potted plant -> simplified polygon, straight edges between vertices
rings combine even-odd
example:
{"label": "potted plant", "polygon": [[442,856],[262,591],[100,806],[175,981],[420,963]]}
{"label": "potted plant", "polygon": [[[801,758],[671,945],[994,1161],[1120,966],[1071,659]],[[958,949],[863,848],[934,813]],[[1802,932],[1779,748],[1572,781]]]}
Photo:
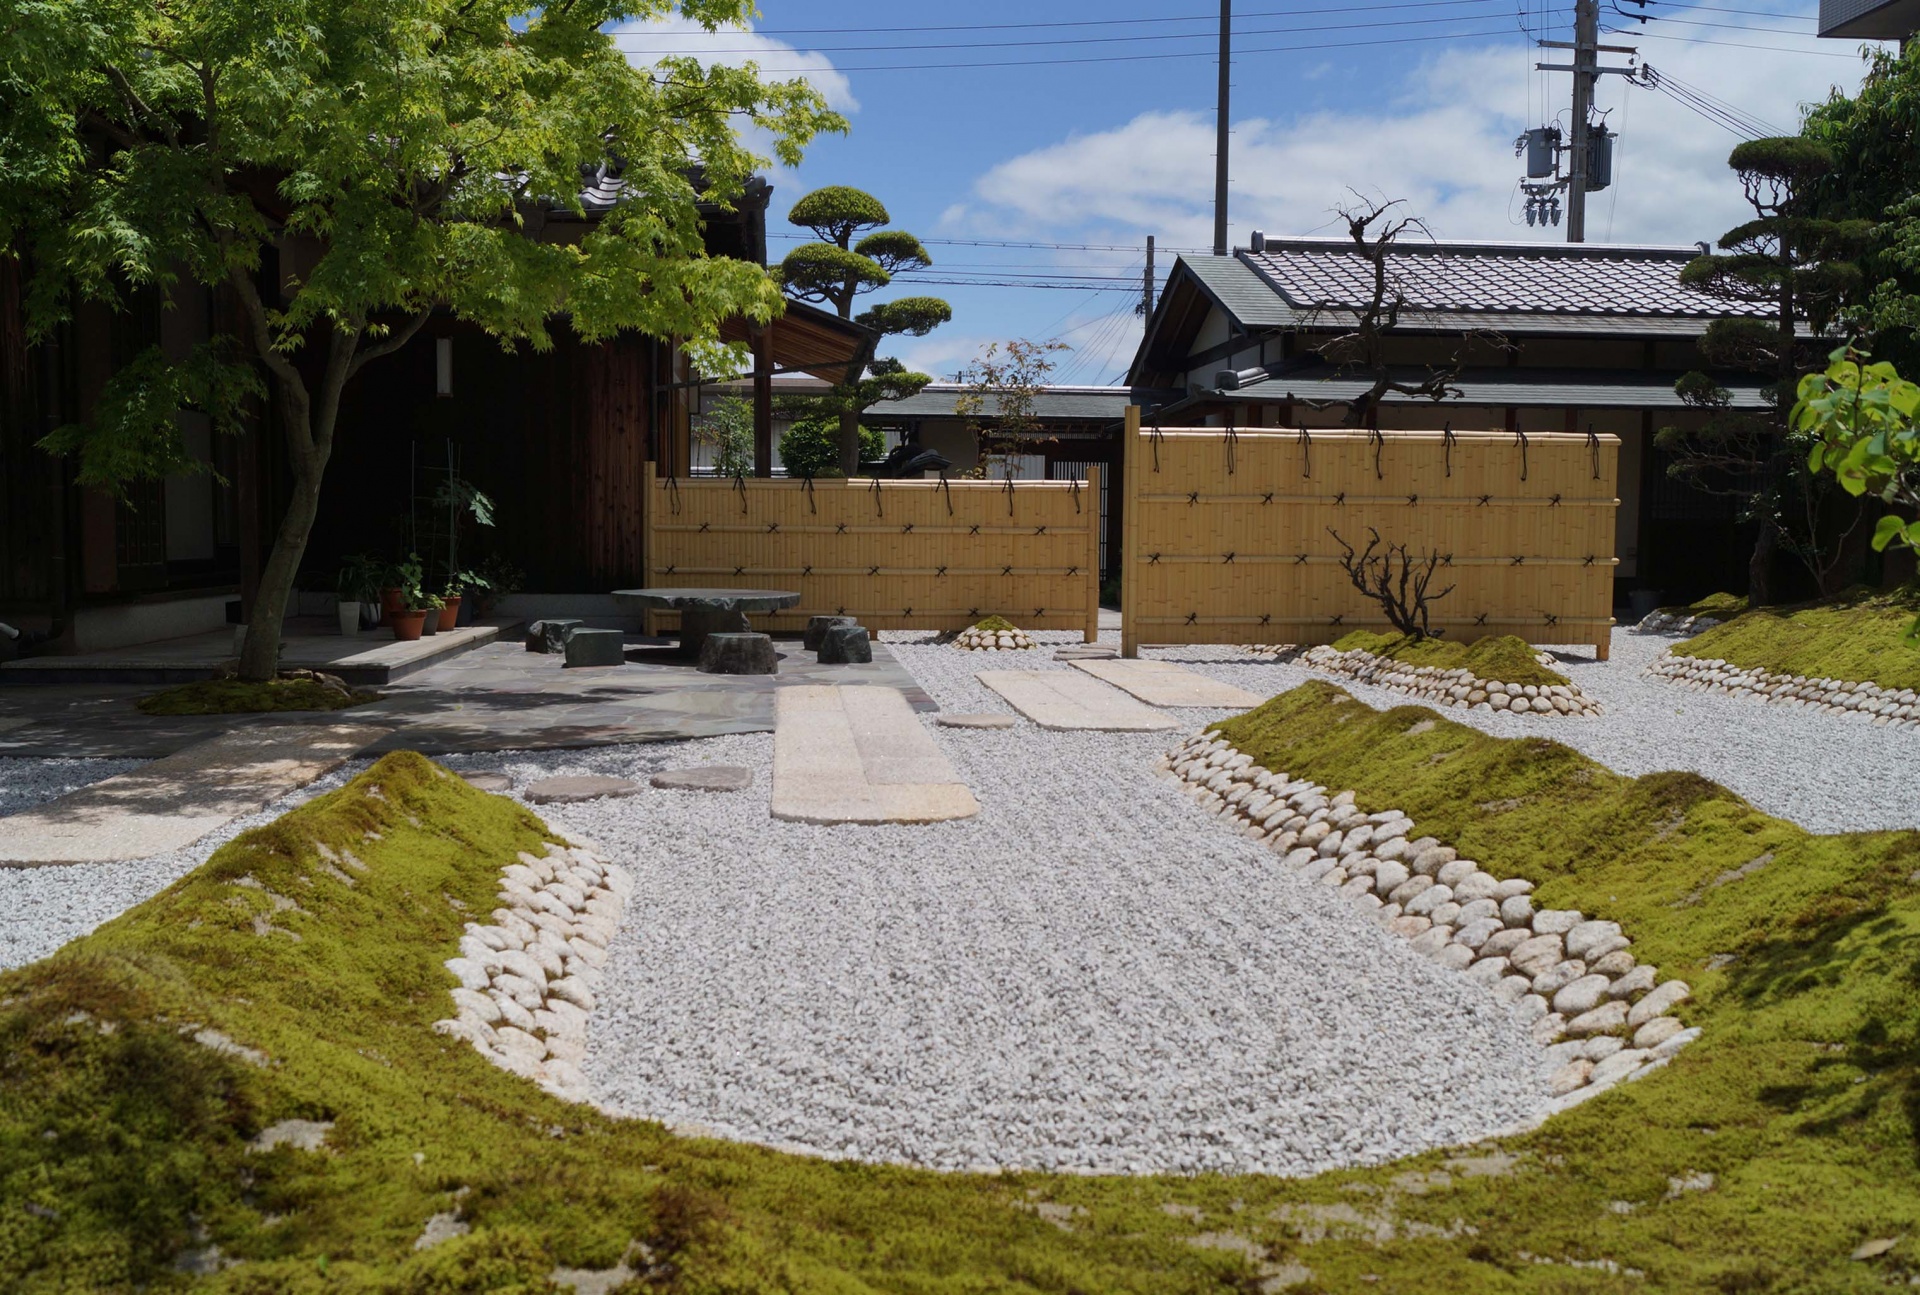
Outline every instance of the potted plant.
{"label": "potted plant", "polygon": [[443,614],[437,628],[450,631],[458,623],[460,603],[469,574],[461,566],[459,560],[460,531],[464,520],[470,517],[475,524],[491,528],[494,524],[494,504],[491,498],[468,481],[456,475],[450,475],[440,486],[431,500],[435,505],[446,509],[447,521],[446,582],[443,596]]}
{"label": "potted plant", "polygon": [[377,610],[385,571],[384,566],[365,554],[345,558],[337,578],[337,610],[340,633],[344,637],[351,637],[358,633],[366,615]]}
{"label": "potted plant", "polygon": [[396,582],[392,589],[395,596],[396,609],[387,617],[393,628],[394,638],[398,641],[417,641],[426,631],[427,614],[430,607],[437,611],[437,602],[424,592],[420,585],[421,565],[416,553],[407,562],[396,564],[392,569],[392,577]]}
{"label": "potted plant", "polygon": [[437,616],[436,631],[451,631],[456,627],[463,598],[461,576],[457,573],[439,597],[440,606]]}
{"label": "potted plant", "polygon": [[524,589],[525,575],[515,564],[497,556],[490,556],[482,561],[473,573],[478,583],[469,585],[467,602],[475,619],[491,616],[501,598]]}

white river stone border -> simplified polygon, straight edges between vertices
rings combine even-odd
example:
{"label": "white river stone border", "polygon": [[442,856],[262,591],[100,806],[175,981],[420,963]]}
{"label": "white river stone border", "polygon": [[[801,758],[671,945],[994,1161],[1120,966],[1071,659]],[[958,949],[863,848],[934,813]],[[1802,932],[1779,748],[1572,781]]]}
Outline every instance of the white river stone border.
{"label": "white river stone border", "polygon": [[1341,890],[1364,915],[1412,941],[1413,949],[1480,982],[1525,1021],[1554,1068],[1549,1082],[1557,1111],[1659,1067],[1701,1034],[1670,1015],[1691,993],[1683,980],[1656,981],[1655,967],[1637,962],[1617,922],[1590,919],[1576,910],[1534,910],[1529,880],[1497,878],[1432,837],[1415,837],[1413,820],[1399,810],[1363,813],[1350,790],[1331,795],[1325,786],[1264,769],[1222,736],[1199,732],[1160,761],[1207,808],[1234,821],[1304,879]]}
{"label": "white river stone border", "polygon": [[959,632],[953,640],[953,646],[962,650],[1023,650],[1035,648],[1036,644],[1030,636],[1021,630],[995,631],[971,627]]}
{"label": "white river stone border", "polygon": [[535,1081],[557,1098],[584,1103],[592,1099],[581,1065],[586,1045],[586,1026],[611,941],[633,888],[630,874],[586,851],[548,842],[544,859],[525,852],[502,870],[499,894],[503,906],[492,911],[493,925],[467,923],[458,955],[444,964],[461,983],[451,991],[457,1016],[434,1023],[436,1031],[467,1040],[496,1066]]}
{"label": "white river stone border", "polygon": [[[1362,682],[1399,691],[1431,704],[1552,716],[1584,716],[1600,714],[1600,705],[1574,685],[1523,685],[1483,679],[1466,670],[1410,665],[1357,649],[1343,652],[1325,644],[1306,649],[1298,658],[1301,664]],[[1288,649],[1262,646],[1253,650],[1271,655]]]}
{"label": "white river stone border", "polygon": [[1644,673],[1694,690],[1715,691],[1762,700],[1771,704],[1795,706],[1835,713],[1855,713],[1883,726],[1920,727],[1920,694],[1911,689],[1891,690],[1869,682],[1807,677],[1740,667],[1721,659],[1699,658],[1669,653],[1652,663]]}

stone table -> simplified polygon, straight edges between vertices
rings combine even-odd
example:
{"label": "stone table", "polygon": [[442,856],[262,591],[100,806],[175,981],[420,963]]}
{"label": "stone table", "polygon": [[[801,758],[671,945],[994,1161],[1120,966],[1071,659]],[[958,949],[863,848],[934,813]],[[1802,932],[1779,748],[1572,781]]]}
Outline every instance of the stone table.
{"label": "stone table", "polygon": [[635,611],[675,611],[681,614],[680,654],[697,661],[706,636],[714,633],[750,631],[746,613],[762,614],[798,605],[802,595],[795,591],[754,589],[696,588],[649,588],[613,591],[613,597],[623,608]]}

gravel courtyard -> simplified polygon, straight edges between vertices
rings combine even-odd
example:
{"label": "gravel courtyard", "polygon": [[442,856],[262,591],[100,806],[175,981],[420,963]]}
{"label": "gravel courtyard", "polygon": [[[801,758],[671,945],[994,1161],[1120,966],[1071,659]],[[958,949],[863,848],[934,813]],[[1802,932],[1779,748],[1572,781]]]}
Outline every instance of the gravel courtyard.
{"label": "gravel courtyard", "polygon": [[[1327,891],[1282,874],[1267,851],[1201,812],[1151,766],[1176,739],[1223,713],[1188,710],[1168,735],[931,730],[984,807],[976,819],[927,827],[812,827],[767,818],[772,737],[756,733],[672,744],[450,756],[451,767],[507,771],[516,785],[557,772],[644,775],[670,765],[735,762],[754,769],[755,786],[740,795],[645,791],[631,798],[539,809],[634,872],[637,883],[592,1021],[586,1072],[606,1105],[687,1128],[823,1154],[961,1168],[1022,1167],[1098,1172],[1310,1172],[1383,1160],[1493,1132],[1539,1112],[1547,1102],[1544,1055],[1480,986],[1417,955]],[[1677,688],[1639,673],[1671,640],[1617,632],[1612,662],[1574,658],[1564,668],[1607,709],[1598,719],[1548,721],[1453,709],[1449,716],[1500,734],[1550,734],[1626,773],[1691,768],[1818,832],[1920,825],[1920,790],[1893,774],[1920,754],[1920,734]],[[0,967],[33,960],[165,887],[233,835],[357,773],[361,761],[180,853],[130,864],[0,872]],[[1049,653],[968,654],[910,635],[888,635],[889,645],[944,710],[1005,710],[972,676],[980,668],[1058,668]],[[126,762],[0,760],[0,816],[127,767]],[[1315,676],[1304,668],[1221,647],[1156,653],[1265,696]],[[1385,689],[1346,685],[1376,707],[1406,701]]]}

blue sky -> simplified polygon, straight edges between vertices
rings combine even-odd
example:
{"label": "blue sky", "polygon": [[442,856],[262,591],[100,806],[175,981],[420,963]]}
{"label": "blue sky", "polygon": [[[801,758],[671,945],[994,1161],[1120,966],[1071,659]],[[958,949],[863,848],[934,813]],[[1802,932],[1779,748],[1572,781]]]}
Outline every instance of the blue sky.
{"label": "blue sky", "polygon": [[[937,263],[919,287],[904,275],[888,293],[932,292],[954,304],[955,321],[923,339],[891,339],[885,349],[944,379],[994,339],[1059,337],[1075,349],[1061,353],[1055,381],[1116,381],[1136,347],[1141,249],[1150,232],[1164,249],[1210,245],[1217,5],[1206,1],[977,0],[965,5],[839,0],[765,0],[754,32],[706,35],[681,25],[630,29],[620,41],[641,63],[666,50],[734,61],[753,57],[768,73],[804,74],[850,117],[850,134],[817,142],[797,172],[773,170],[775,231],[786,234],[785,208],[812,186],[849,183],[880,196],[899,226],[926,238]],[[1531,71],[1534,61],[1565,61],[1564,52],[1534,50],[1528,35],[1568,38],[1572,0],[1237,0],[1231,234],[1324,232],[1348,190],[1406,200],[1440,238],[1563,240],[1564,230],[1526,227],[1516,196],[1515,134],[1566,113],[1570,78]],[[1645,27],[1616,11],[1641,12],[1631,0],[1603,0],[1603,25],[1625,29],[1602,40],[1638,46],[1639,56],[1606,55],[1615,65],[1638,61],[1772,129],[1793,130],[1803,104],[1858,83],[1857,43],[1813,39],[1812,4],[1745,0],[1647,4]],[[1744,217],[1738,190],[1723,162],[1738,136],[1672,97],[1604,77],[1598,103],[1621,136],[1615,187],[1589,200],[1590,241],[1685,243],[1714,238]],[[776,257],[795,239],[775,238]]]}

